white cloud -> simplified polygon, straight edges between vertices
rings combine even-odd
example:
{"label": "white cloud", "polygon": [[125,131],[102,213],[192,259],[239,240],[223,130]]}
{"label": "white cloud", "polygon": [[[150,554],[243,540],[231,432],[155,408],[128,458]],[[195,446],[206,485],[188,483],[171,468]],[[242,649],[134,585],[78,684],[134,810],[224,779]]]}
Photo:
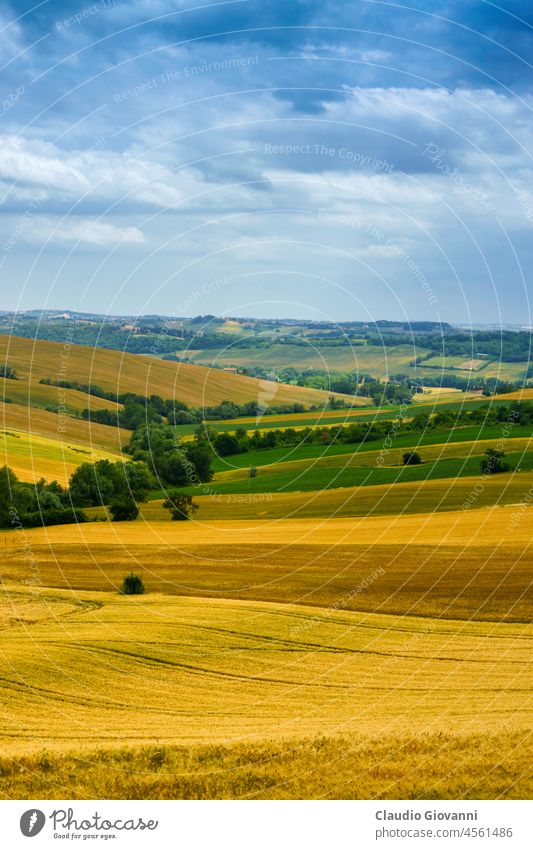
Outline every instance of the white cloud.
{"label": "white cloud", "polygon": [[27,194],[27,185],[31,184],[48,192],[50,198],[65,201],[83,198],[100,199],[115,202],[124,200],[130,203],[148,203],[158,207],[173,206],[203,189],[202,180],[190,169],[183,169],[176,173],[166,173],[167,169],[142,156],[133,157],[125,153],[119,153],[102,148],[97,150],[63,151],[55,145],[38,140],[28,140],[12,135],[5,135],[0,138],[0,178],[12,184],[11,197],[18,198]]}
{"label": "white cloud", "polygon": [[134,226],[124,227],[105,221],[93,219],[77,219],[72,217],[64,220],[41,217],[33,217],[23,233],[24,241],[34,243],[80,242],[88,245],[99,246],[111,245],[120,243],[141,244],[145,242],[145,238],[142,232]]}

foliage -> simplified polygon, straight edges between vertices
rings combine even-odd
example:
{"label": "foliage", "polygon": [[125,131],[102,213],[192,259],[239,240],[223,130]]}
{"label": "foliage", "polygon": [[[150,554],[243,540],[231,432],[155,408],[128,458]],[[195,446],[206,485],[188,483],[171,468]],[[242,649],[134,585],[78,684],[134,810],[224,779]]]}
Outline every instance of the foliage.
{"label": "foliage", "polygon": [[486,475],[508,472],[511,467],[509,463],[504,460],[505,452],[497,449],[488,448],[480,463],[481,472]]}
{"label": "foliage", "polygon": [[206,442],[186,443],[181,443],[172,428],[165,425],[153,424],[136,429],[126,450],[130,453],[134,460],[144,461],[159,481],[176,486],[185,486],[200,482],[211,481],[213,473],[211,468],[212,452]]}
{"label": "foliage", "polygon": [[124,577],[122,588],[122,594],[127,595],[137,595],[144,594],[145,590],[144,584],[140,576],[132,572]]}
{"label": "foliage", "polygon": [[81,523],[87,521],[87,517],[82,511],[73,509],[69,502],[68,492],[55,481],[48,485],[41,479],[35,484],[29,484],[21,483],[11,469],[6,466],[0,468],[0,527],[4,528],[23,527],[34,527],[61,524]]}
{"label": "foliage", "polygon": [[191,496],[180,492],[174,492],[167,497],[163,504],[163,508],[169,510],[173,521],[187,520],[191,518],[194,513],[198,510],[198,506],[193,500]]}
{"label": "foliage", "polygon": [[75,524],[81,524],[88,521],[87,515],[82,511],[78,509],[68,508],[54,508],[43,511],[26,513],[21,517],[21,524],[26,528],[56,525]]}
{"label": "foliage", "polygon": [[124,463],[120,461],[113,463],[108,460],[101,460],[94,463],[85,463],[79,466],[70,478],[69,490],[72,503],[78,506],[96,506],[108,504],[115,498],[129,497],[140,503],[145,500],[153,484],[151,476],[143,464],[134,462]]}
{"label": "foliage", "polygon": [[0,365],[0,377],[5,379],[18,380],[18,376],[16,370],[12,367],[4,363]]}
{"label": "foliage", "polygon": [[139,514],[139,509],[135,500],[127,495],[122,495],[112,501],[109,508],[113,519],[113,521],[133,521],[137,519]]}
{"label": "foliage", "polygon": [[402,454],[403,465],[419,465],[422,461],[420,456],[418,452],[414,451],[409,451]]}

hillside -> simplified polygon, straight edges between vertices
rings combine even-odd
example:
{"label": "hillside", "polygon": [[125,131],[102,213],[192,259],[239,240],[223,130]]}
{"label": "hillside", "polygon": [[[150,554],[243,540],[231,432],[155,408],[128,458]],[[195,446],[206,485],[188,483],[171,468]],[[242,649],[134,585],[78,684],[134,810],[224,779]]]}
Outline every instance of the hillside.
{"label": "hillside", "polygon": [[[230,399],[236,403],[257,401],[272,405],[300,403],[306,406],[323,406],[329,395],[324,391],[303,387],[266,382],[217,369],[210,369],[200,366],[162,361],[148,356],[130,354],[104,349],[45,341],[36,341],[19,337],[0,335],[0,360],[13,368],[34,394],[42,378],[60,379],[99,386],[107,391],[121,393],[131,392],[146,396],[156,394],[166,399],[174,398],[194,407],[215,405]],[[18,381],[4,381],[10,385],[5,389],[6,395],[17,392]],[[103,406],[97,400],[92,406]]]}
{"label": "hillside", "polygon": [[[130,440],[131,433],[118,427],[110,427],[96,423],[64,416],[44,410],[16,404],[0,404],[0,426],[4,432],[12,431],[21,432],[30,440],[43,437],[55,441],[59,447],[74,443],[91,452],[95,450],[119,455],[122,447]],[[7,456],[8,465],[13,465],[12,457]],[[36,461],[36,471],[40,471]],[[37,477],[44,473],[43,469]],[[28,479],[34,479],[31,475]]]}

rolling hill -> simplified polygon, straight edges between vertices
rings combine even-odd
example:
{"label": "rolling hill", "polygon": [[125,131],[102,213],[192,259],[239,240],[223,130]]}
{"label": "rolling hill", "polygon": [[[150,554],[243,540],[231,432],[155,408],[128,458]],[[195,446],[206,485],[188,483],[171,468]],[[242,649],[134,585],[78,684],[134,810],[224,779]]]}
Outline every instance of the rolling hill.
{"label": "rolling hill", "polygon": [[[162,361],[149,356],[129,354],[105,349],[46,341],[38,341],[0,334],[0,362],[4,362],[15,369],[20,379],[25,381],[28,388],[28,404],[43,388],[39,382],[42,378],[57,379],[95,385],[117,394],[130,392],[145,396],[156,394],[166,399],[176,399],[195,407],[215,405],[227,400],[237,403],[256,401],[271,405],[298,404],[324,406],[329,394],[320,390],[259,380],[218,369],[210,369],[200,366]],[[8,380],[5,394],[16,393],[18,381]],[[99,399],[92,402],[93,407],[99,407]]]}
{"label": "rolling hill", "polygon": [[127,444],[131,437],[131,431],[74,418],[67,415],[63,416],[43,409],[16,404],[5,404],[0,402],[0,427],[4,430],[22,432],[31,440],[32,437],[42,437],[55,441],[60,445],[74,443],[90,451],[99,450],[119,455],[123,446]]}

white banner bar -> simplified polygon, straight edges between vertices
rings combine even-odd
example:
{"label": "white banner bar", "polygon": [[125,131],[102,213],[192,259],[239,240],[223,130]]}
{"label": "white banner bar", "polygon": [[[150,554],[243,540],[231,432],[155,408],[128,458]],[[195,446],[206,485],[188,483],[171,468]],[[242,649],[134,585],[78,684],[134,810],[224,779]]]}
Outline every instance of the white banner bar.
{"label": "white banner bar", "polygon": [[371,801],[234,801],[2,801],[0,805],[2,828],[2,847],[78,845],[202,849],[326,849],[334,847],[353,849],[408,847],[412,849],[434,849],[452,847],[489,847],[493,849],[531,849],[533,845],[533,804],[528,801],[375,802]]}

